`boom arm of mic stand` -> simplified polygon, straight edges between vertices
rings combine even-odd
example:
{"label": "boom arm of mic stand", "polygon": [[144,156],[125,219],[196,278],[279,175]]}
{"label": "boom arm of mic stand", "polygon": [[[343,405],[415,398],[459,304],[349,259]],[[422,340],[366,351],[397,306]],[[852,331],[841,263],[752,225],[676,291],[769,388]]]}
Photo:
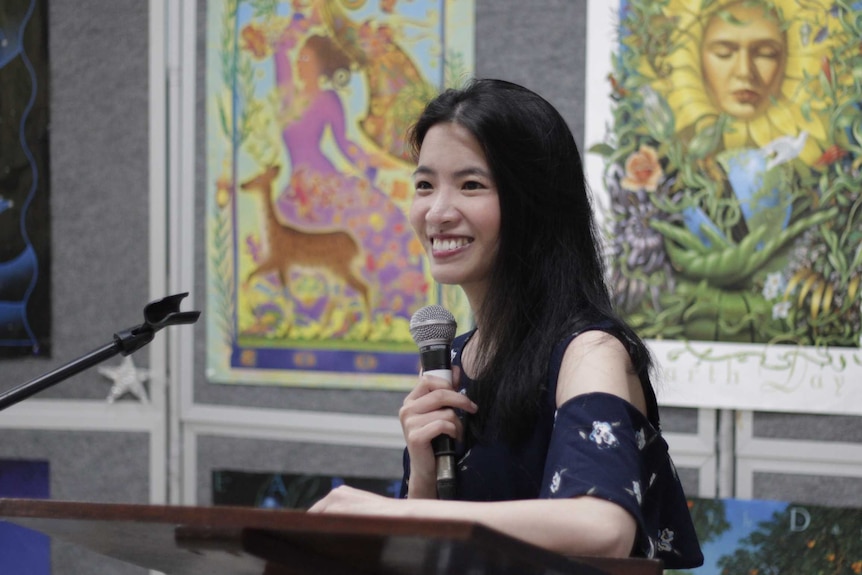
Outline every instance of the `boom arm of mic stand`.
{"label": "boom arm of mic stand", "polygon": [[99,363],[119,353],[126,356],[138,350],[153,339],[156,331],[168,326],[195,323],[200,315],[200,311],[179,312],[180,301],[187,296],[188,292],[169,296],[149,303],[144,307],[144,323],[114,334],[113,341],[59,368],[16,387],[0,395],[0,411]]}

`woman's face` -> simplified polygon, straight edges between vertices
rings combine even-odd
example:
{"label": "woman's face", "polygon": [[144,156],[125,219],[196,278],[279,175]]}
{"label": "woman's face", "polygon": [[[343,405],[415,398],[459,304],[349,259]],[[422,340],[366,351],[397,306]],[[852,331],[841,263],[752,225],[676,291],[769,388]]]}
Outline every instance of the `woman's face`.
{"label": "woman's face", "polygon": [[298,75],[306,88],[312,88],[317,87],[321,75],[319,58],[316,52],[306,44],[300,50],[298,54],[297,67]]}
{"label": "woman's face", "polygon": [[748,120],[760,115],[770,105],[770,96],[778,96],[783,79],[786,60],[786,41],[775,16],[764,7],[735,4],[724,10],[727,19],[720,14],[713,15],[704,32],[702,48],[702,68],[707,91],[714,104],[721,110],[735,117]]}
{"label": "woman's face", "polygon": [[491,271],[498,252],[501,214],[497,189],[481,145],[467,129],[456,123],[442,123],[431,127],[425,135],[414,174],[415,193],[409,215],[411,223],[429,256],[432,276],[439,283],[461,285],[475,309],[487,289]]}

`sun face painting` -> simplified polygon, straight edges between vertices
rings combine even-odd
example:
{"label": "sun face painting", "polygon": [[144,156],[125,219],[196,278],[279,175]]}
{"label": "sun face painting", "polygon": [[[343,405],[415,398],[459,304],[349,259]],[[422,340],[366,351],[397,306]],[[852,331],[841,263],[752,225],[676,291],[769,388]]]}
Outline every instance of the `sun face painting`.
{"label": "sun face painting", "polygon": [[858,347],[860,338],[860,282],[862,278],[862,171],[862,101],[861,2],[850,5],[821,1],[769,0],[668,0],[661,3],[633,0],[619,4],[618,42],[610,78],[613,120],[604,141],[589,150],[604,157],[603,183],[610,197],[606,224],[612,259],[612,283],[619,308],[646,338]]}

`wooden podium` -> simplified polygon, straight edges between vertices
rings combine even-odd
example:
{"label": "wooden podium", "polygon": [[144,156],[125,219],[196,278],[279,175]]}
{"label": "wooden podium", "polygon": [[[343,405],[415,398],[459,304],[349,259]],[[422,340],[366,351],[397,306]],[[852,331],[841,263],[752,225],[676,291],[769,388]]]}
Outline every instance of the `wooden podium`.
{"label": "wooden podium", "polygon": [[471,522],[365,517],[232,507],[193,507],[89,503],[19,499],[0,499],[0,518],[141,567],[157,570],[169,575],[356,575],[375,574],[398,575],[552,575],[661,575],[662,562],[639,559],[566,558]]}

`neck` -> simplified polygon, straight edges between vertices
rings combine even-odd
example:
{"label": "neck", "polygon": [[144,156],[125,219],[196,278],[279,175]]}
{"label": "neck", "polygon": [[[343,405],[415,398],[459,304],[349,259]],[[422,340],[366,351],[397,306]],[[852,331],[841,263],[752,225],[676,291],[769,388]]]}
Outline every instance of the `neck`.
{"label": "neck", "polygon": [[309,81],[309,80],[302,82],[302,86],[301,90],[304,95],[308,96],[312,96],[320,92],[320,79],[315,79],[317,80]]}
{"label": "neck", "polygon": [[480,336],[478,325],[474,332],[466,343],[462,351],[461,364],[462,369],[469,378],[475,380],[478,373],[477,371],[478,357],[477,353]]}
{"label": "neck", "polygon": [[487,288],[487,285],[481,285],[472,284],[468,285],[460,285],[466,296],[473,316],[478,327],[481,320],[481,312]]}

